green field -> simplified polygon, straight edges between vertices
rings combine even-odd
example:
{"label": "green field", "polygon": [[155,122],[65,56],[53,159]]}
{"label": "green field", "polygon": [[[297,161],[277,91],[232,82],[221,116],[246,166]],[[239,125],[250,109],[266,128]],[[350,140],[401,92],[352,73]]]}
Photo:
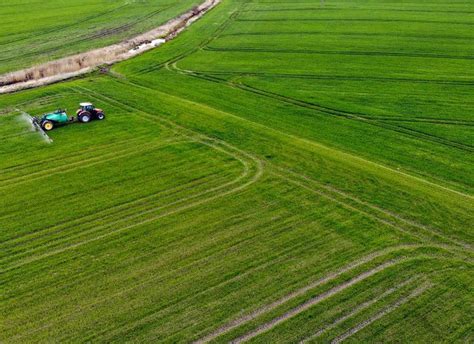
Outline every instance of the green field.
{"label": "green field", "polygon": [[50,60],[116,43],[156,27],[173,17],[200,3],[199,0],[53,0],[44,1],[27,0],[5,0],[0,5],[0,74],[42,63]]}
{"label": "green field", "polygon": [[[114,66],[109,74],[94,73],[79,79],[0,97],[0,229],[1,303],[0,342],[183,342],[320,343],[335,342],[472,343],[474,339],[474,129],[474,53],[474,4],[470,1],[309,1],[225,0],[174,40],[150,52]],[[79,102],[88,100],[107,111],[106,121],[67,125],[51,132],[51,145],[29,129],[15,108],[37,115],[61,107],[73,112]],[[140,1],[128,2],[135,11],[120,14],[123,21],[152,10]],[[102,10],[117,8],[119,2],[103,1]],[[174,4],[156,1],[156,8]],[[33,26],[25,36],[43,29]],[[181,7],[197,1],[179,1]]]}

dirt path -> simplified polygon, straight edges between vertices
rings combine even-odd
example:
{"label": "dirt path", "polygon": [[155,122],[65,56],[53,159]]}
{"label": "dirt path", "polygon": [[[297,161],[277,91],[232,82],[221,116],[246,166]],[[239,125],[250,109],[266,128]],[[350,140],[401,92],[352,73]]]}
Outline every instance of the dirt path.
{"label": "dirt path", "polygon": [[106,64],[110,65],[133,57],[158,46],[174,38],[187,27],[203,16],[206,13],[220,3],[220,0],[204,0],[200,5],[193,8],[181,15],[152,30],[128,40],[116,44],[60,59],[29,68],[5,74],[0,77],[0,94],[15,92],[24,89],[37,87],[61,81],[88,73],[100,66]]}

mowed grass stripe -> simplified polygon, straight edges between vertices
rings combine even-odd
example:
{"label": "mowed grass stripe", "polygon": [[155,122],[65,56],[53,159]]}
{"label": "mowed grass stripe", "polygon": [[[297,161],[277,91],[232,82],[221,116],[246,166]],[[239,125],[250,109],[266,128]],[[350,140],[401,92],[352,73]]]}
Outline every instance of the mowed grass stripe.
{"label": "mowed grass stripe", "polygon": [[[246,177],[249,171],[245,171],[242,175],[235,180],[216,187],[211,188],[203,192],[183,198],[166,206],[155,207],[135,214],[125,219],[129,224],[118,228],[114,228],[94,237],[68,245],[64,247],[22,260],[6,268],[5,271],[18,268],[22,266],[47,257],[61,253],[68,250],[76,249],[76,248],[90,243],[122,232],[133,228],[140,225],[155,221],[163,217],[168,216],[211,201],[213,200],[241,190],[257,181],[261,175],[261,170],[258,169],[251,179],[240,185],[233,186],[242,179]],[[117,223],[115,223],[101,226],[107,228]],[[152,214],[163,209],[165,209],[162,213]],[[80,234],[82,235],[91,232],[87,231]],[[190,203],[189,201],[196,199],[198,199]],[[230,185],[235,187],[229,189]],[[171,210],[166,210],[169,206]],[[97,226],[93,231],[97,230]],[[129,221],[133,221],[131,224]]]}
{"label": "mowed grass stripe", "polygon": [[[168,192],[165,192],[159,202],[155,202],[145,205],[131,207],[127,206],[125,211],[119,211],[103,217],[96,217],[92,220],[85,221],[76,225],[63,226],[62,228],[54,228],[54,232],[48,228],[48,232],[32,239],[23,240],[13,246],[9,243],[9,248],[5,254],[7,261],[14,261],[38,251],[46,251],[80,239],[84,239],[85,234],[94,235],[110,225],[115,225],[137,218],[137,214],[143,217],[143,213],[147,214],[169,206],[164,202],[174,203],[180,200],[181,193],[177,193],[178,190],[170,190],[171,194],[167,195]],[[202,193],[208,188],[213,186],[216,182],[224,183],[230,178],[226,177],[220,177],[216,174],[211,174],[205,179],[197,179],[199,183],[193,182],[194,183],[183,184],[187,187],[192,187],[194,192],[198,192]]]}
{"label": "mowed grass stripe", "polygon": [[[221,340],[240,342],[246,341],[269,330],[275,326],[297,315],[315,305],[330,298],[370,277],[380,273],[385,273],[386,269],[397,268],[404,264],[422,259],[437,259],[438,255],[427,255],[416,251],[423,248],[423,245],[409,245],[405,246],[396,246],[379,251],[360,258],[328,275],[271,303],[264,305],[253,312],[227,323],[226,325],[194,342],[203,343],[213,342],[218,338],[222,336]],[[241,327],[241,331],[234,331]],[[235,336],[236,332],[241,334]],[[354,269],[354,273],[349,273]]]}
{"label": "mowed grass stripe", "polygon": [[[238,247],[234,242],[230,248],[226,248],[226,243],[229,244],[231,242],[226,238],[219,239],[221,244],[218,251],[210,255],[191,262],[185,266],[180,268],[176,271],[171,271],[165,274],[158,274],[154,275],[150,278],[145,279],[141,278],[139,283],[131,283],[125,288],[120,288],[118,292],[111,294],[106,297],[100,297],[94,302],[81,307],[81,312],[77,312],[67,315],[67,319],[75,319],[83,316],[83,312],[92,311],[114,299],[121,298],[128,298],[135,294],[134,298],[142,293],[139,291],[146,287],[151,288],[157,283],[164,281],[166,277],[171,279],[174,274],[182,275],[190,272],[198,265],[205,269],[210,263],[224,259],[226,255],[228,255],[238,249],[242,249],[248,246],[257,235],[257,231],[252,237],[243,239],[238,243]],[[149,275],[146,270],[150,270],[152,268],[147,265],[145,270],[133,271],[137,277]],[[274,233],[275,226],[280,227],[284,224],[269,223],[269,226],[266,226],[267,231]],[[178,305],[178,300],[165,306],[162,310],[171,310]],[[196,295],[191,293],[185,300],[195,299]],[[93,280],[93,276],[86,275],[87,280]],[[291,224],[287,223],[283,228],[289,228]],[[55,322],[51,322],[47,327],[54,326]],[[60,323],[64,318],[54,319]],[[239,275],[236,279],[244,277]],[[126,279],[132,279],[128,275]],[[226,284],[233,281],[225,281]],[[40,327],[39,330],[45,330]],[[113,283],[119,283],[117,281]],[[107,307],[106,305],[101,307]],[[53,317],[55,316],[50,313]]]}
{"label": "mowed grass stripe", "polygon": [[37,159],[24,164],[7,167],[0,169],[0,176],[2,176],[0,182],[7,181],[12,178],[17,178],[35,172],[39,169],[42,171],[47,171],[52,168],[59,167],[56,165],[60,164],[65,165],[83,160],[85,158],[89,158],[99,156],[117,147],[142,144],[150,141],[144,136],[139,137],[123,139],[115,142],[81,149],[81,150],[63,158],[60,161],[55,157],[44,159]]}
{"label": "mowed grass stripe", "polygon": [[15,177],[7,180],[3,183],[0,183],[0,189],[15,187],[22,184],[22,183],[34,181],[44,178],[49,178],[56,174],[62,174],[79,169],[99,165],[103,163],[119,159],[124,159],[125,157],[151,150],[164,144],[161,142],[150,143],[144,144],[138,147],[128,147],[124,148],[97,156],[79,160],[75,162],[52,168],[48,170],[31,173],[27,175]]}
{"label": "mowed grass stripe", "polygon": [[174,63],[173,67],[181,72],[187,72],[189,75],[202,78],[202,79],[219,83],[224,83],[242,90],[254,93],[258,95],[265,96],[276,100],[285,102],[305,108],[318,111],[318,113],[341,117],[351,120],[356,120],[368,125],[379,127],[397,132],[420,140],[433,142],[455,148],[467,151],[474,151],[474,146],[447,139],[434,135],[404,127],[396,124],[381,122],[374,120],[370,114],[343,111],[330,108],[303,100],[260,89],[246,84],[242,82],[237,82],[229,81],[204,74],[200,72],[186,71],[179,69]]}
{"label": "mowed grass stripe", "polygon": [[[235,175],[229,175],[228,171],[218,170],[209,174],[209,168],[214,166],[203,161],[201,168],[203,172],[202,177],[209,179],[206,183],[202,185],[197,189],[193,188],[193,193],[184,197],[179,191],[186,191],[190,190],[182,186],[170,192],[167,197],[168,190],[166,190],[164,195],[154,194],[143,199],[139,199],[131,203],[120,205],[118,211],[111,214],[103,216],[103,213],[95,214],[93,219],[89,219],[84,223],[85,227],[80,224],[72,224],[66,223],[66,227],[62,226],[55,226],[51,228],[46,228],[46,233],[33,231],[33,242],[40,250],[48,250],[50,245],[56,239],[54,233],[59,234],[61,241],[69,242],[71,238],[66,236],[69,231],[63,231],[70,228],[74,237],[80,237],[92,230],[95,234],[96,230],[116,225],[125,221],[127,222],[141,218],[145,215],[181,203],[186,199],[193,199],[199,196],[208,194],[215,190],[221,189],[225,186],[234,184],[243,177],[242,173],[236,177]],[[19,245],[15,242],[6,244],[9,246],[16,245],[11,248],[14,252],[7,251],[7,259],[16,258],[14,254],[18,249],[22,250],[24,249],[22,240]],[[37,243],[38,234],[41,234],[40,238],[44,238],[45,242],[41,241]],[[104,222],[109,216],[113,221]],[[160,197],[155,201],[153,203],[153,197]],[[27,236],[27,243],[32,239]],[[199,171],[199,167],[197,170],[192,169],[195,173]],[[24,254],[30,254],[33,252],[29,251]],[[224,172],[223,177],[218,176]]]}
{"label": "mowed grass stripe", "polygon": [[[327,198],[353,211],[358,212],[368,217],[393,228],[405,234],[407,234],[423,242],[438,242],[442,244],[454,245],[459,247],[452,247],[452,249],[462,252],[465,250],[473,251],[472,245],[464,241],[452,238],[447,235],[438,229],[426,226],[405,218],[400,215],[361,200],[353,196],[331,187],[322,184],[315,180],[289,170],[276,167],[269,172],[298,186]],[[312,188],[311,184],[317,186]]]}
{"label": "mowed grass stripe", "polygon": [[[49,264],[45,262],[45,267],[50,266],[51,263],[49,263]],[[270,220],[276,223],[277,224],[278,222],[279,221]],[[126,240],[126,238],[122,238],[121,240]],[[268,233],[271,235],[272,235],[272,232]],[[62,259],[59,259],[59,261],[62,261]],[[179,251],[175,252],[178,254]],[[72,256],[71,259],[74,259]],[[22,275],[23,276],[22,278],[26,277]],[[287,227],[285,226],[285,228],[289,228]],[[291,228],[291,227],[292,226],[288,227]],[[330,245],[329,242],[328,245]],[[286,245],[283,246],[286,247]],[[257,233],[259,232],[254,232]],[[116,237],[119,238],[121,237]],[[321,247],[320,248],[321,250]],[[262,257],[263,259],[263,256]]]}
{"label": "mowed grass stripe", "polygon": [[[75,233],[101,225],[110,219],[115,221],[125,219],[131,215],[151,208],[155,209],[158,204],[166,205],[166,202],[171,202],[183,196],[181,194],[191,189],[195,192],[200,191],[204,191],[211,186],[228,181],[233,176],[228,173],[210,172],[207,167],[202,167],[201,170],[206,172],[201,176],[197,176],[190,180],[177,180],[177,182],[181,182],[179,186],[167,188],[141,198],[104,209],[98,212],[94,212],[90,215],[76,220],[66,221],[60,224],[42,229],[35,229],[35,230],[16,237],[2,245],[7,247],[4,252],[8,258],[13,258],[15,254],[31,247],[30,243],[45,249],[53,240],[57,240],[58,235],[62,239],[66,239],[69,232]],[[197,169],[192,171],[199,172]]]}

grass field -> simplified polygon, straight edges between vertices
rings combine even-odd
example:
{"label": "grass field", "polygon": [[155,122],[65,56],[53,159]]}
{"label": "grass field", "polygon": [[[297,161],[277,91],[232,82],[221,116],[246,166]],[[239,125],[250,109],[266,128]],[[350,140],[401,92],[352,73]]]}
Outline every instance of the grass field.
{"label": "grass field", "polygon": [[[115,66],[110,74],[92,74],[80,79],[0,97],[0,180],[1,342],[250,342],[254,343],[343,342],[470,343],[474,341],[474,271],[473,267],[474,179],[474,90],[473,47],[474,4],[468,1],[301,1],[225,0],[177,38],[159,48]],[[51,131],[52,144],[47,144],[22,121],[17,108],[36,115],[59,107],[71,110],[87,99],[106,111],[106,121],[71,125]]]}
{"label": "grass field", "polygon": [[154,28],[183,12],[195,5],[199,4],[200,0],[149,0],[145,1],[129,0],[112,1],[108,0],[51,0],[43,2],[28,0],[7,0],[0,5],[0,20],[2,24],[0,31],[0,73],[17,70],[68,55],[85,51],[115,43]]}

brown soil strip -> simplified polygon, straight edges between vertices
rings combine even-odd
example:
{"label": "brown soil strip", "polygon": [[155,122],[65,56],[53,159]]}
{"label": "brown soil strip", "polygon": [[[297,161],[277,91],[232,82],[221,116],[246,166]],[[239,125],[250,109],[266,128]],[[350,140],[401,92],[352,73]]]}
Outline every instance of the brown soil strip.
{"label": "brown soil strip", "polygon": [[37,87],[61,81],[87,73],[104,64],[110,65],[130,58],[142,53],[174,38],[188,26],[194,22],[218,4],[221,0],[205,0],[201,5],[197,6],[183,14],[150,31],[123,42],[83,53],[60,59],[30,68],[5,74],[0,77],[0,94],[5,93],[10,93],[24,89]]}
{"label": "brown soil strip", "polygon": [[400,299],[391,305],[385,308],[368,319],[362,322],[353,328],[341,335],[335,338],[331,343],[333,344],[337,344],[342,342],[379,319],[395,310],[412,299],[418,296],[431,287],[432,285],[426,282],[425,284],[416,289],[406,297]]}

